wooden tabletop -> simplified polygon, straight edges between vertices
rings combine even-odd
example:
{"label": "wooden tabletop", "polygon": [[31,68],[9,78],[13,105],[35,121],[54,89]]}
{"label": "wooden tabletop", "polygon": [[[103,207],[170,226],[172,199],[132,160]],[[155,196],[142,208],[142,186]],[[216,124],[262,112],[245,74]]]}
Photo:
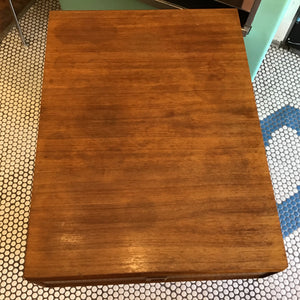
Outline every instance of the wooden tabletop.
{"label": "wooden tabletop", "polygon": [[[49,286],[86,284],[260,277],[286,269],[287,263],[265,153],[238,16],[236,10],[220,10],[97,11],[89,12],[56,11],[50,13],[41,113],[24,276],[28,280]],[[219,24],[216,20],[222,20],[222,31]]]}

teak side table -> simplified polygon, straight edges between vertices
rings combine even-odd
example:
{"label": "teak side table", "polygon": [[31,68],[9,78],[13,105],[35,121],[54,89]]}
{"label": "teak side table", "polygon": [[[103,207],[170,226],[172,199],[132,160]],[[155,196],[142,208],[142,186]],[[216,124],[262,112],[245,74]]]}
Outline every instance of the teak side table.
{"label": "teak side table", "polygon": [[[215,10],[96,11],[55,11],[50,14],[44,76],[44,83],[24,275],[26,279],[47,286],[214,279],[261,277],[286,269],[287,262],[256,108],[238,16],[235,9]],[[218,27],[217,19],[222,20],[222,32]]]}

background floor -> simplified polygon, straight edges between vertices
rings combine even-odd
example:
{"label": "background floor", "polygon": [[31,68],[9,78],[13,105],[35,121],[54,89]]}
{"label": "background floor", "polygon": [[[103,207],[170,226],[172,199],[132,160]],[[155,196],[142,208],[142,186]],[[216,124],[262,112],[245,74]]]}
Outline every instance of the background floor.
{"label": "background floor", "polygon": [[0,124],[1,128],[0,143],[0,196],[0,299],[164,299],[291,299],[295,300],[300,299],[300,179],[300,109],[300,57],[281,49],[271,48],[268,53],[255,79],[254,86],[258,112],[261,123],[269,166],[281,223],[289,265],[287,270],[264,279],[191,282],[163,283],[55,288],[43,288],[28,282],[22,278],[26,243],[27,227],[29,216],[30,198],[33,175],[41,93],[48,12],[59,8],[57,0],[37,0],[22,18],[21,25],[30,47],[22,47],[16,29],[11,30],[0,45]]}

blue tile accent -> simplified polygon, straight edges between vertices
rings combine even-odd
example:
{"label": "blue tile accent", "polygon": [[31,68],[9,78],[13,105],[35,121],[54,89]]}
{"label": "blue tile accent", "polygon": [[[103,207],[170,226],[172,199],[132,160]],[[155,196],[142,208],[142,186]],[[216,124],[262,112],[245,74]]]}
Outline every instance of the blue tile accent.
{"label": "blue tile accent", "polygon": [[298,193],[295,194],[280,204],[277,204],[277,207],[279,215],[281,226],[283,237],[287,236],[297,229],[300,228],[300,185],[296,188],[298,189]]}
{"label": "blue tile accent", "polygon": [[297,130],[299,136],[300,134],[300,110],[289,105],[288,105],[284,107],[283,107],[277,111],[260,122],[265,146],[269,146],[269,141],[272,137],[272,133],[279,129],[283,127],[284,125],[293,129]]}
{"label": "blue tile accent", "polygon": [[[268,146],[270,141],[272,138],[272,133],[281,128],[285,126],[289,127],[297,131],[297,134],[300,135],[300,110],[294,107],[288,105],[283,107],[266,118],[260,122],[265,146]],[[299,192],[290,197],[280,204],[277,204],[277,207],[280,220],[283,237],[286,237],[294,231],[300,228],[300,186],[297,186],[298,191]]]}

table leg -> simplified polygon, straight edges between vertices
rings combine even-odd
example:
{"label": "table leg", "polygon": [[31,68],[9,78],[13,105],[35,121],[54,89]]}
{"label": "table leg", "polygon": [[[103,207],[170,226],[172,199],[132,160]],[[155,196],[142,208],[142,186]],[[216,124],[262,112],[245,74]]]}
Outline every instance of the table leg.
{"label": "table leg", "polygon": [[19,22],[14,9],[13,5],[11,0],[9,0],[10,8],[14,18],[18,32],[19,32],[19,35],[24,46],[27,46],[26,42],[23,35]]}

